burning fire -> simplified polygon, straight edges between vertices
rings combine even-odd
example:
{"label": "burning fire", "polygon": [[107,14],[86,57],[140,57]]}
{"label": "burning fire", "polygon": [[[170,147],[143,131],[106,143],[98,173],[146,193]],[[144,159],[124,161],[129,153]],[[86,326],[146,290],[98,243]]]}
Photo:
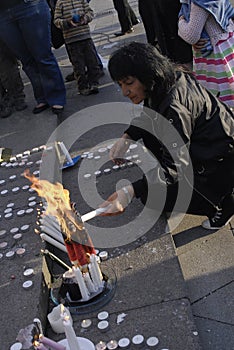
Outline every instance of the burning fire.
{"label": "burning fire", "polygon": [[96,254],[92,241],[87,232],[84,226],[80,215],[75,210],[70,201],[70,195],[68,190],[63,188],[62,184],[58,183],[53,184],[46,180],[42,180],[31,174],[28,169],[24,171],[24,176],[32,183],[31,187],[37,192],[39,196],[45,198],[47,205],[44,215],[51,215],[57,218],[62,232],[66,237],[65,239],[65,243],[70,260],[74,265],[73,260],[79,266],[83,266],[88,263],[91,254]]}
{"label": "burning fire", "polygon": [[76,227],[79,230],[83,230],[84,228],[82,221],[78,221],[70,202],[70,195],[68,190],[63,188],[63,184],[57,183],[53,184],[46,180],[42,180],[38,178],[31,174],[28,169],[24,171],[24,176],[32,183],[31,188],[35,190],[38,194],[40,196],[45,199],[47,203],[47,207],[44,215],[50,215],[55,216],[58,220],[63,231],[66,235],[69,240],[71,239],[71,231],[75,231]]}

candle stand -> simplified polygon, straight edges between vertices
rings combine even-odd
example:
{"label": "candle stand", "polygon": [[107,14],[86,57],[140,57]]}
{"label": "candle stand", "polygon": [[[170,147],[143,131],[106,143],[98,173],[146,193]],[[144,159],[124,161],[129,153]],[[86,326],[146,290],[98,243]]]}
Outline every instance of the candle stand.
{"label": "candle stand", "polygon": [[56,282],[56,288],[52,287],[50,293],[52,302],[56,305],[63,303],[69,310],[71,314],[84,314],[96,311],[100,309],[108,303],[113,297],[115,293],[117,282],[116,274],[113,269],[103,264],[100,265],[103,276],[103,287],[99,289],[99,290],[95,292],[90,294],[89,299],[85,301],[81,300],[73,301],[65,295],[65,297],[61,295],[61,287],[63,280],[61,276],[60,286],[58,287]]}

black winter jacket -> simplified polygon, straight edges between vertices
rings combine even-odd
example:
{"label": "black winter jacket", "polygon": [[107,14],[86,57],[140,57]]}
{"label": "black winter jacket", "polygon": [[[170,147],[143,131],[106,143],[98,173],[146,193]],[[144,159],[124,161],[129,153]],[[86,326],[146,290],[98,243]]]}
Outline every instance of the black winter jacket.
{"label": "black winter jacket", "polygon": [[[216,165],[225,159],[231,159],[230,172],[234,172],[233,156],[234,154],[234,116],[231,110],[223,104],[215,97],[198,83],[193,76],[179,71],[176,76],[176,81],[174,85],[167,94],[163,96],[159,96],[158,92],[153,92],[150,98],[145,101],[146,110],[138,117],[133,119],[131,124],[125,132],[134,140],[143,139],[145,145],[154,155],[158,161],[156,167],[140,180],[133,184],[136,197],[141,197],[142,201],[145,202],[147,192],[157,188],[173,185],[183,179],[189,168],[194,167],[194,178],[195,186],[199,186],[200,181],[196,177],[201,175],[201,172],[204,172],[203,176],[211,177],[216,175]],[[234,187],[233,178],[229,178],[230,186]],[[204,191],[200,187],[199,191]],[[209,180],[205,185],[209,184]]]}

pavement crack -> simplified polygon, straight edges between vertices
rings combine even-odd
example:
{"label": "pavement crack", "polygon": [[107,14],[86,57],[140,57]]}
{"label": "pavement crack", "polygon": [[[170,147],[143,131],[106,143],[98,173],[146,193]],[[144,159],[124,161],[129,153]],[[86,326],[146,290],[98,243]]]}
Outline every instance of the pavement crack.
{"label": "pavement crack", "polygon": [[232,280],[223,285],[211,291],[205,295],[199,298],[192,302],[191,301],[191,306],[210,296],[220,290],[230,285],[234,282],[234,280]]}
{"label": "pavement crack", "polygon": [[196,318],[197,318],[210,321],[217,322],[217,323],[226,325],[230,326],[234,326],[234,324],[232,323],[227,322],[218,320],[213,318],[203,316],[194,314],[192,315]]}

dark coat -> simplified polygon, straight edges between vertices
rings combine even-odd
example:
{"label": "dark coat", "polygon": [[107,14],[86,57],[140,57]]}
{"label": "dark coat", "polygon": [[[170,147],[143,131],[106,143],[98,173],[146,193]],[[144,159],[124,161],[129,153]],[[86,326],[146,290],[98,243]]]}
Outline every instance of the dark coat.
{"label": "dark coat", "polygon": [[232,191],[234,184],[234,117],[232,111],[199,84],[192,75],[178,72],[175,84],[166,95],[160,97],[156,90],[144,104],[152,109],[142,113],[140,117],[134,118],[126,132],[134,141],[142,138],[145,145],[154,155],[158,161],[157,165],[139,181],[133,184],[136,196],[141,198],[145,204],[148,192],[157,196],[162,191],[173,189],[169,201],[174,202],[176,198],[179,183],[184,181],[191,188],[216,205],[225,194]]}

